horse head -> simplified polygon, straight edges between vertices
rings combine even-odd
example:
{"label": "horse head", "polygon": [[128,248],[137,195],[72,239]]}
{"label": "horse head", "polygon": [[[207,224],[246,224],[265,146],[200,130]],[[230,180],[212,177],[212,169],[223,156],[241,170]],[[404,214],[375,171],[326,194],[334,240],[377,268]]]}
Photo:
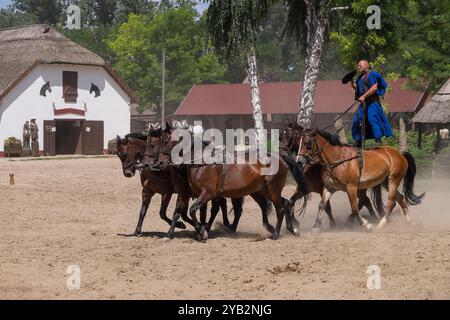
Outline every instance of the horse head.
{"label": "horse head", "polygon": [[117,155],[121,161],[123,173],[125,177],[134,177],[136,169],[139,169],[140,164],[142,160],[142,156],[145,145],[145,141],[140,137],[133,137],[132,135],[128,135],[123,139],[121,139],[120,136],[117,136]]}
{"label": "horse head", "polygon": [[143,168],[145,170],[159,170],[156,164],[160,150],[160,138],[163,131],[160,125],[157,126],[151,125],[146,139],[145,150],[142,162]]}

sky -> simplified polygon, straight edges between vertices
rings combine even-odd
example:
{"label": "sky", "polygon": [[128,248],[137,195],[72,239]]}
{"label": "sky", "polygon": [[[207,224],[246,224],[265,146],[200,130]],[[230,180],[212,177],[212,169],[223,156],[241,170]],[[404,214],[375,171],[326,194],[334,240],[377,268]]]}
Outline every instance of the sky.
{"label": "sky", "polygon": [[5,8],[9,3],[10,5],[10,0],[0,0],[0,8]]}
{"label": "sky", "polygon": [[[6,6],[10,4],[11,1],[9,0],[0,0],[0,8],[6,8]],[[202,12],[207,8],[207,4],[200,3],[197,7],[200,12]]]}

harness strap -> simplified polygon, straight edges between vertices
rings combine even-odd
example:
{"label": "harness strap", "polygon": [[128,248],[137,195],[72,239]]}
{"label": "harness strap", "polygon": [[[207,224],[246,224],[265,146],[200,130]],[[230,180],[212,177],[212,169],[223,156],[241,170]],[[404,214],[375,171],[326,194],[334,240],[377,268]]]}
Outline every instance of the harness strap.
{"label": "harness strap", "polygon": [[221,175],[219,191],[220,195],[223,195],[224,191],[225,175],[226,177],[227,171],[228,166],[226,162],[223,162],[222,165],[222,175]]}
{"label": "harness strap", "polygon": [[362,175],[362,171],[364,164],[364,160],[362,150],[358,148],[357,151],[358,155],[359,169],[358,186],[359,187],[360,182]]}

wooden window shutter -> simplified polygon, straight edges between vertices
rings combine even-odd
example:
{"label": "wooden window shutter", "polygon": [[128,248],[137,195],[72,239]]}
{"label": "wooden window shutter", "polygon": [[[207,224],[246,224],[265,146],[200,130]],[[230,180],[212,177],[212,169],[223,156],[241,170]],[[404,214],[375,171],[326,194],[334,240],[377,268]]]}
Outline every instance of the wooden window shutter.
{"label": "wooden window shutter", "polygon": [[78,73],[76,72],[63,71],[63,99],[64,97],[66,103],[75,103],[77,102],[78,92]]}

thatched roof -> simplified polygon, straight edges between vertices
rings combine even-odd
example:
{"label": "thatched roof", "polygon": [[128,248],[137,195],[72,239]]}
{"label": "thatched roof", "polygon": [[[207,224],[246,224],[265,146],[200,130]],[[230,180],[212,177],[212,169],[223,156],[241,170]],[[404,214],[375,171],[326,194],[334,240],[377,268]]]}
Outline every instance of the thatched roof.
{"label": "thatched roof", "polygon": [[136,100],[132,91],[120,77],[108,65],[104,59],[87,49],[70,40],[53,28],[46,25],[41,24],[5,29],[0,30],[0,99],[4,96],[38,64],[70,64],[100,66],[104,67],[134,101]]}
{"label": "thatched roof", "polygon": [[444,85],[431,99],[415,116],[412,120],[412,122],[423,123],[450,123],[450,78]]}

